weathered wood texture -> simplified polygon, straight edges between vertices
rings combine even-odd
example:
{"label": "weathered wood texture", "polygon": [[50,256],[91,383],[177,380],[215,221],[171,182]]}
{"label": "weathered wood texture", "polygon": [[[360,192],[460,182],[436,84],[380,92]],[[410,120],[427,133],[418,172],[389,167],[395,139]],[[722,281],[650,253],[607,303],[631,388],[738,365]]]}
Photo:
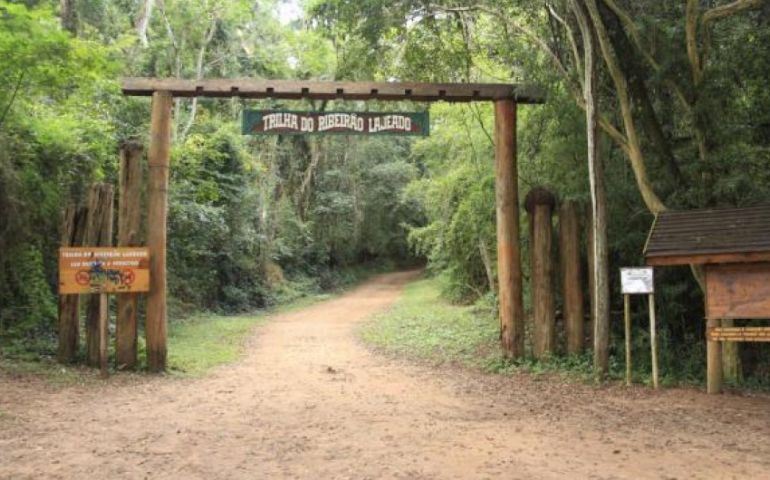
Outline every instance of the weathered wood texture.
{"label": "weathered wood texture", "polygon": [[[79,343],[79,295],[60,295],[58,305],[58,341],[57,360],[62,363],[70,363],[76,359]],[[71,204],[66,207],[63,216],[60,235],[60,246],[65,247],[82,245],[85,230],[86,208]]]}
{"label": "weathered wood texture", "polygon": [[757,319],[770,318],[770,262],[761,263],[706,265],[706,317],[716,319]]}
{"label": "weathered wood texture", "polygon": [[[139,143],[131,141],[123,144],[120,151],[119,199],[118,208],[118,246],[140,246],[141,212],[142,162],[143,147]],[[137,311],[139,295],[135,293],[117,295],[116,342],[116,364],[118,369],[134,369],[137,363]]]}
{"label": "weathered wood texture", "polygon": [[[730,341],[725,341],[722,345],[722,353],[723,375],[725,380],[731,382],[738,382],[742,380],[742,367],[740,355],[740,341],[751,341],[751,335],[747,338],[740,334],[741,337],[746,338],[746,340]],[[734,319],[721,319],[722,328],[734,328]],[[767,329],[767,341],[770,341],[770,326]],[[760,339],[755,341],[765,341]],[[713,332],[707,332],[709,335]]]}
{"label": "weathered wood texture", "polygon": [[755,253],[718,253],[708,254],[647,257],[646,264],[652,266],[662,266],[715,264],[738,263],[770,262],[770,252],[757,252]]}
{"label": "weathered wood texture", "polygon": [[170,92],[163,91],[153,93],[150,139],[148,154],[148,196],[147,245],[150,250],[150,276],[151,288],[147,298],[146,327],[145,326],[148,369],[153,372],[162,372],[166,369],[167,349],[166,260],[167,198],[171,136],[171,115],[173,98]]}
{"label": "weathered wood texture", "polygon": [[533,327],[533,355],[540,360],[554,353],[555,343],[555,315],[553,281],[552,235],[552,214],[555,203],[555,196],[546,189],[541,187],[535,187],[528,194],[525,200],[525,204],[529,217],[531,238],[530,243]]}
{"label": "weathered wood texture", "polygon": [[511,100],[500,100],[495,102],[495,124],[496,210],[498,259],[499,312],[500,318],[502,351],[507,358],[518,358],[524,355],[524,318],[522,300],[522,286],[519,235],[518,184],[516,150],[516,103]]}
{"label": "weathered wood texture", "polygon": [[[112,246],[112,234],[114,190],[112,184],[93,184],[89,192],[88,200],[86,228],[83,242],[84,246]],[[91,366],[101,366],[102,350],[106,356],[106,344],[102,346],[102,338],[106,332],[106,324],[108,312],[108,296],[104,294],[88,295],[89,299],[86,316],[86,331],[87,363]]]}
{"label": "weathered wood texture", "polygon": [[[721,343],[718,341],[707,339],[707,393],[712,394],[721,392],[723,379],[723,375],[721,355]],[[720,319],[707,319],[707,332],[722,325]]]}
{"label": "weathered wood texture", "polygon": [[[89,215],[84,244],[90,246],[108,246],[112,244],[114,190],[112,185],[104,184],[98,184],[93,186],[89,196],[88,211]],[[109,298],[106,294],[90,295],[86,321],[87,347],[87,355],[88,363],[92,366],[99,366],[102,377],[107,377],[107,347]]]}
{"label": "weathered wood texture", "polygon": [[441,101],[458,102],[510,100],[520,103],[543,103],[544,95],[538,87],[507,84],[435,83],[389,82],[336,82],[284,80],[230,79],[191,80],[171,78],[123,78],[122,83],[123,94],[131,96],[149,96],[158,91],[168,92],[176,97],[227,97],[328,100],[333,99],[370,100],[390,100]]}
{"label": "weathered wood texture", "polygon": [[563,299],[564,321],[566,333],[566,340],[567,354],[578,354],[583,351],[584,341],[584,302],[582,286],[580,247],[580,223],[578,205],[573,201],[563,201],[559,210],[559,237],[561,273]]}
{"label": "weathered wood texture", "polygon": [[703,209],[661,212],[656,216],[643,252],[649,265],[701,264],[716,263],[766,261],[770,260],[770,203],[751,207],[733,208]]}
{"label": "weathered wood texture", "polygon": [[[712,327],[708,329],[707,336],[708,340],[713,341],[719,341],[726,342],[723,347],[732,342],[770,342],[770,327],[744,327],[722,326],[720,327]],[[724,319],[721,324],[728,323]]]}

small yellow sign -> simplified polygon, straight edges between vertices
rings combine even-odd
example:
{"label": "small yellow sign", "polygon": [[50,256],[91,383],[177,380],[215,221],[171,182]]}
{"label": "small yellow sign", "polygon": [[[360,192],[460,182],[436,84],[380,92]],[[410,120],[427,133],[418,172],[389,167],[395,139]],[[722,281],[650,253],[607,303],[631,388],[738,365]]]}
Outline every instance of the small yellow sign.
{"label": "small yellow sign", "polygon": [[59,252],[59,294],[116,293],[149,292],[149,250],[145,247],[62,247]]}

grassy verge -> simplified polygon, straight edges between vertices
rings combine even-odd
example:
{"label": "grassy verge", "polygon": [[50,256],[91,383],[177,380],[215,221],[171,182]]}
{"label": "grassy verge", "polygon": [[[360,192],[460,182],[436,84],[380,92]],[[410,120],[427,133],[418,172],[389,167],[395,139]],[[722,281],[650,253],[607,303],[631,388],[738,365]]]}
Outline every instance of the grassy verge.
{"label": "grassy verge", "polygon": [[[190,314],[181,319],[172,319],[169,323],[168,352],[169,373],[178,376],[200,376],[215,367],[236,361],[243,352],[246,337],[257,327],[267,322],[271,315],[305,307],[334,296],[378,273],[391,269],[392,265],[385,264],[373,266],[356,266],[328,274],[323,278],[290,282],[282,286],[272,307],[248,314],[222,315],[207,313]],[[78,365],[64,366],[55,361],[55,337],[46,334],[42,347],[29,347],[24,342],[8,343],[2,349],[4,342],[0,337],[0,372],[9,376],[30,376],[40,378],[53,385],[62,386],[87,383],[99,380],[97,370]],[[139,360],[145,357],[143,336],[139,335]],[[111,365],[114,363],[111,350]]]}
{"label": "grassy verge", "polygon": [[536,374],[564,374],[589,379],[591,374],[591,364],[589,355],[573,357],[557,357],[544,361],[523,360],[514,362],[503,360],[499,344],[499,324],[494,312],[487,306],[472,306],[453,305],[441,297],[439,280],[432,278],[418,281],[406,286],[403,297],[389,311],[377,316],[360,330],[360,334],[365,343],[388,353],[437,364],[452,364],[493,373],[509,373],[520,371]]}

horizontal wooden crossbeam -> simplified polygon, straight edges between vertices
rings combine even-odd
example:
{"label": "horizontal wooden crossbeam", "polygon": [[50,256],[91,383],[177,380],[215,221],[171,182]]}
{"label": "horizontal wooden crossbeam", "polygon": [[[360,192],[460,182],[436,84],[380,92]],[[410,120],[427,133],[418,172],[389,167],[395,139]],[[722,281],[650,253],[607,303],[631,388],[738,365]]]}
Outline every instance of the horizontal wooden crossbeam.
{"label": "horizontal wooden crossbeam", "polygon": [[708,329],[708,340],[713,341],[768,342],[770,342],[770,327],[713,327]]}
{"label": "horizontal wooden crossbeam", "polygon": [[171,78],[147,78],[134,77],[122,79],[122,91],[127,96],[150,96],[156,91],[167,91],[176,97],[227,97],[330,100],[335,99],[400,101],[398,100],[465,102],[511,99],[518,103],[529,104],[544,103],[544,95],[537,87],[508,84],[462,83],[418,83],[396,82],[337,82],[281,80],[229,79],[190,80]]}

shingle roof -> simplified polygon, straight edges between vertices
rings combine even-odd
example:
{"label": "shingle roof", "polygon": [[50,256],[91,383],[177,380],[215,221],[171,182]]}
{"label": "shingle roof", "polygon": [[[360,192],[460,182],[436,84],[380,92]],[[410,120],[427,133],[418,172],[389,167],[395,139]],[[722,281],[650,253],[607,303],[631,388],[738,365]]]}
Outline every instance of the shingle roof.
{"label": "shingle roof", "polygon": [[694,256],[701,255],[770,252],[770,203],[753,207],[705,209],[682,211],[670,211],[659,213],[652,226],[644,251],[645,257],[649,260],[658,257]]}

